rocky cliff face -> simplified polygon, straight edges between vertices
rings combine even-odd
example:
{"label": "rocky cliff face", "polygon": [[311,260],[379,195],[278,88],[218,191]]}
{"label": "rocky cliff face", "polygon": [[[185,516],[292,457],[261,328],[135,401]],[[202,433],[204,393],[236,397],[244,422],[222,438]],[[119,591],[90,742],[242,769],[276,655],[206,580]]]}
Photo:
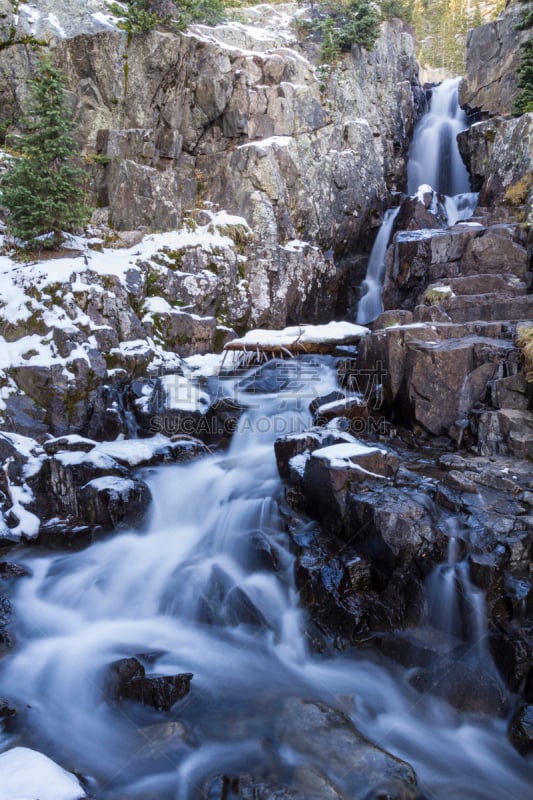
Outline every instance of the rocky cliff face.
{"label": "rocky cliff face", "polygon": [[511,220],[533,223],[533,158],[532,154],[533,132],[533,112],[513,119],[497,117],[476,124],[470,129],[459,134],[458,141],[459,147],[470,173],[473,189],[480,192],[479,200],[480,205],[491,210],[491,216],[494,221]]}
{"label": "rocky cliff face", "polygon": [[529,32],[515,29],[523,12],[522,3],[514,3],[495,21],[478,27],[468,32],[466,74],[460,88],[460,103],[467,112],[475,114],[478,121],[467,131],[460,134],[458,140],[461,153],[470,173],[473,190],[480,192],[480,205],[489,208],[492,221],[533,221],[533,159],[532,152],[533,130],[533,114],[524,114],[518,119],[509,119],[518,91],[517,68],[520,62],[520,46],[529,36]]}
{"label": "rocky cliff face", "polygon": [[485,116],[512,114],[514,100],[518,90],[518,80],[516,70],[520,60],[520,44],[528,39],[529,32],[515,30],[523,9],[521,3],[515,2],[509,6],[498,19],[470,30],[468,34],[467,43],[466,74],[460,90],[460,103],[469,113],[478,112]]}
{"label": "rocky cliff face", "polygon": [[[213,29],[197,25],[185,35],[156,32],[128,37],[114,27],[112,18],[103,14],[104,5],[95,2],[64,8],[61,17],[55,3],[19,13],[18,29],[41,35],[55,34],[51,42],[68,78],[85,152],[93,170],[95,200],[100,209],[99,217],[120,231],[144,228],[163,230],[178,227],[187,215],[207,202],[243,216],[253,232],[243,246],[243,277],[248,282],[249,312],[246,318],[226,318],[229,325],[247,323],[277,325],[326,317],[334,312],[339,278],[334,259],[351,250],[365,250],[369,229],[390,189],[402,188],[409,138],[416,116],[419,91],[412,39],[399,22],[385,23],[375,49],[370,53],[356,46],[332,72],[317,70],[316,44],[298,44],[293,22],[296,6],[259,7],[239,12],[247,24],[233,22]],[[22,46],[12,46],[1,54],[0,69],[3,73],[4,118],[17,113],[17,103],[24,98],[24,80],[37,54]],[[318,300],[317,292],[331,301]]]}

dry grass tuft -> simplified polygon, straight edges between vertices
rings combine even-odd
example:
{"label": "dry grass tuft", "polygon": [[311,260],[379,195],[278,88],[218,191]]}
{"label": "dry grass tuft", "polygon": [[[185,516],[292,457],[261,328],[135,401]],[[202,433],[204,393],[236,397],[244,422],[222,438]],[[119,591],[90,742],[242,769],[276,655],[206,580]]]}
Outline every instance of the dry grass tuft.
{"label": "dry grass tuft", "polygon": [[518,326],[517,325],[516,340],[517,346],[521,349],[523,358],[526,378],[527,382],[533,383],[533,325],[529,324],[523,324]]}

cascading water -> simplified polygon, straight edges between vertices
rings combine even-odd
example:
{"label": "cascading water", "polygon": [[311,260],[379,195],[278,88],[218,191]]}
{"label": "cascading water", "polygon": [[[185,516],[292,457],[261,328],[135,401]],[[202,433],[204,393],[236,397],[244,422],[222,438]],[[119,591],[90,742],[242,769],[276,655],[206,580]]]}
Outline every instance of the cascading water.
{"label": "cascading water", "polygon": [[[471,192],[468,173],[460,155],[456,139],[458,133],[468,127],[467,119],[458,102],[458,89],[461,78],[444,81],[433,89],[428,109],[416,127],[410,149],[407,169],[408,177],[408,195],[414,195],[421,189],[434,191],[433,205],[431,210],[445,218],[448,225],[470,218],[476,208],[478,195]],[[390,209],[385,214],[383,222],[371,252],[356,317],[357,323],[365,324],[377,318],[382,311],[381,292],[385,271],[385,256],[398,210]]]}
{"label": "cascading water", "polygon": [[[335,766],[319,754],[296,753],[279,732],[279,711],[290,697],[316,700],[343,710],[367,737],[414,765],[424,797],[493,800],[526,798],[531,787],[532,769],[505,740],[505,721],[455,712],[440,700],[414,692],[400,668],[388,668],[362,655],[336,658],[309,654],[293,576],[293,557],[280,513],[283,492],[273,453],[273,440],[283,433],[308,427],[311,420],[306,408],[314,395],[337,386],[334,361],[320,359],[282,365],[295,373],[289,389],[277,395],[253,395],[227,453],[207,456],[194,463],[154,468],[147,476],[154,495],[154,513],[145,531],[124,532],[76,554],[31,555],[24,560],[33,575],[21,579],[15,601],[19,629],[17,650],[1,663],[1,690],[22,709],[23,743],[42,750],[65,765],[91,777],[97,800],[196,800],[211,796],[205,786],[219,775],[255,772],[290,784],[293,775],[318,770],[329,777],[343,798],[375,797],[361,772],[350,763]],[[119,705],[105,694],[105,672],[114,660],[139,654],[150,662],[150,672],[161,675],[193,672],[191,693],[165,714],[131,703]]]}
{"label": "cascading water", "polygon": [[364,324],[377,318],[382,311],[381,292],[384,278],[385,266],[385,256],[389,243],[394,223],[399,211],[399,207],[386,210],[383,221],[373,246],[369,259],[366,276],[361,288],[363,295],[358,306],[356,320],[358,324]]}
{"label": "cascading water", "polygon": [[485,599],[483,591],[472,583],[468,561],[460,558],[460,541],[453,518],[449,521],[450,532],[446,562],[438,565],[430,576],[428,582],[428,621],[431,626],[445,634],[450,639],[457,642],[464,642],[470,655],[483,661],[485,667],[492,662],[487,646],[487,632]]}
{"label": "cascading water", "polygon": [[408,176],[408,194],[413,195],[421,184],[430,184],[436,192],[450,196],[470,192],[469,176],[458,149],[456,139],[458,133],[468,127],[467,119],[458,102],[458,89],[461,77],[444,81],[433,89],[427,113],[423,116],[416,128],[410,150],[407,172]]}

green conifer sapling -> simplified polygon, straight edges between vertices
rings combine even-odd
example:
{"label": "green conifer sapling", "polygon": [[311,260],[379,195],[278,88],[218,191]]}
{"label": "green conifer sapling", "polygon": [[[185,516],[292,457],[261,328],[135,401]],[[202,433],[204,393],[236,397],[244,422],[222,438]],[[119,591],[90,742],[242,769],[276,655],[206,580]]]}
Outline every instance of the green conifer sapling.
{"label": "green conifer sapling", "polygon": [[73,134],[74,124],[65,93],[62,73],[53,65],[50,53],[40,60],[36,77],[31,80],[29,102],[22,126],[23,132],[16,146],[18,153],[13,159],[9,171],[0,181],[0,202],[7,214],[7,225],[9,233],[26,247],[36,246],[38,237],[52,235],[41,241],[41,247],[56,247],[60,245],[63,231],[72,231],[86,222],[89,215],[84,195],[85,172],[78,166],[79,146]]}

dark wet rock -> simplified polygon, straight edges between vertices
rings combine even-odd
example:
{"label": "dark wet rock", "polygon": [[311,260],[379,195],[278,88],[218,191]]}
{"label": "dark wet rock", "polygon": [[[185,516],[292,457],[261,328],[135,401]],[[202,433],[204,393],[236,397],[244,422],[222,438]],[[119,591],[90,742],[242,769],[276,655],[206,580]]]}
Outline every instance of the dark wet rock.
{"label": "dark wet rock", "polygon": [[466,661],[458,660],[449,661],[442,660],[437,665],[417,671],[410,679],[410,684],[419,691],[425,693],[429,692],[445,699],[452,705],[460,710],[465,711],[488,714],[494,716],[504,716],[509,711],[509,696],[495,670],[490,670],[490,665],[483,667],[476,663],[471,664]]}
{"label": "dark wet rock", "polygon": [[527,755],[533,751],[533,705],[529,705],[518,709],[513,716],[509,724],[508,735],[510,740],[517,750],[523,755]]}
{"label": "dark wet rock", "polygon": [[17,714],[17,710],[9,704],[9,702],[4,699],[0,697],[0,721],[4,722],[7,720],[14,718]]}
{"label": "dark wet rock", "polygon": [[442,560],[447,542],[432,516],[430,500],[411,486],[404,488],[369,483],[347,485],[326,503],[316,490],[305,494],[307,509],[322,522],[323,533],[305,531],[300,535],[297,528],[291,528],[298,551],[296,578],[302,602],[322,630],[328,632],[341,648],[373,632],[386,631],[419,625],[425,617],[425,602],[424,578],[433,563]]}
{"label": "dark wet rock", "polygon": [[393,246],[388,251],[386,262],[386,272],[382,298],[385,310],[403,309],[412,311],[430,283],[436,280],[456,277],[461,274],[461,259],[471,239],[476,239],[484,230],[480,227],[457,226],[448,230],[400,232],[396,235]]}
{"label": "dark wet rock", "polygon": [[100,450],[95,443],[82,437],[72,436],[50,441],[47,446],[52,453],[41,462],[40,469],[28,480],[36,498],[30,506],[41,520],[40,542],[51,544],[64,540],[68,546],[79,545],[91,538],[91,530],[102,532],[125,526],[137,526],[143,521],[151,501],[151,494],[147,484],[131,475],[130,470]]}
{"label": "dark wet rock", "polygon": [[493,552],[487,553],[476,553],[470,554],[468,558],[470,571],[470,576],[474,584],[484,591],[488,592],[492,592],[500,586],[503,578],[503,569],[504,553]]}
{"label": "dark wet rock", "polygon": [[415,231],[435,229],[442,230],[444,223],[437,215],[430,210],[433,198],[433,192],[428,192],[424,197],[423,202],[416,197],[408,197],[403,200],[400,206],[399,212],[394,225],[394,231]]}
{"label": "dark wet rock", "polygon": [[87,436],[98,441],[113,440],[121,436],[129,435],[128,423],[119,390],[109,385],[105,384],[96,389],[89,410],[89,418],[86,427]]}
{"label": "dark wet rock", "polygon": [[211,568],[210,578],[206,588],[199,600],[199,617],[202,622],[209,624],[216,624],[237,626],[241,624],[248,625],[267,626],[268,624],[263,614],[241,587],[235,585],[234,581],[227,572],[217,565]]}
{"label": "dark wet rock", "polygon": [[353,438],[348,434],[338,430],[318,427],[309,429],[303,433],[286,435],[277,439],[274,446],[278,470],[281,478],[288,479],[291,471],[290,462],[292,458],[306,454],[323,447],[327,447],[335,444],[352,442]]}
{"label": "dark wet rock", "polygon": [[357,491],[361,483],[377,481],[385,482],[396,474],[399,465],[398,456],[379,447],[369,447],[351,442],[339,444],[313,451],[305,467],[304,482],[304,492],[311,512],[324,522],[333,530],[342,531],[346,525],[346,515],[350,500],[350,491]]}
{"label": "dark wet rock", "polygon": [[258,571],[279,571],[281,564],[279,552],[268,537],[260,531],[256,531],[250,536],[251,552],[248,558],[248,563],[251,568]]}
{"label": "dark wet rock", "polygon": [[193,377],[176,374],[170,374],[155,379],[136,383],[131,390],[135,415],[140,428],[141,435],[150,436],[162,434],[170,438],[192,436],[208,444],[226,444],[236,429],[243,407],[236,399],[220,395],[221,387],[216,384],[212,387],[205,381],[199,381]]}
{"label": "dark wet rock", "polygon": [[101,453],[94,454],[82,450],[72,452],[66,451],[60,452],[44,460],[40,471],[36,477],[31,481],[36,490],[37,504],[43,517],[51,517],[55,514],[72,516],[76,518],[82,518],[79,506],[79,490],[94,479],[106,476],[114,476],[125,479],[129,477],[128,471],[111,458]]}
{"label": "dark wet rock", "polygon": [[367,430],[367,425],[366,421],[369,415],[369,405],[365,399],[357,396],[353,397],[342,397],[339,399],[330,401],[318,406],[313,413],[314,425],[323,425],[337,418],[342,418],[351,422],[351,424],[345,426],[353,433],[363,432]]}
{"label": "dark wet rock", "polygon": [[347,715],[321,703],[292,698],[286,701],[276,723],[276,732],[278,740],[312,763],[314,769],[341,776],[337,780],[346,796],[379,797],[385,786],[395,787],[390,796],[398,800],[418,797],[416,777],[412,767],[372,743],[357,730]]}
{"label": "dark wet rock", "polygon": [[493,410],[483,408],[473,410],[470,419],[470,425],[477,438],[477,446],[479,454],[488,456],[497,455],[510,455],[519,458],[533,458],[533,413],[526,410],[512,408]]}
{"label": "dark wet rock", "polygon": [[0,594],[0,650],[5,647],[8,648],[12,646],[14,641],[10,628],[12,617],[12,607],[10,601],[7,596]]}
{"label": "dark wet rock", "polygon": [[309,405],[309,410],[311,414],[315,415],[319,408],[336,402],[343,401],[346,397],[345,393],[340,391],[332,391],[326,395],[322,395],[314,398]]}
{"label": "dark wet rock", "polygon": [[342,800],[342,796],[324,774],[311,765],[304,768],[295,768],[289,782],[269,776],[244,774],[234,778],[225,776],[215,779],[206,790],[205,796],[212,800],[224,800],[228,797],[245,800]]}
{"label": "dark wet rock", "polygon": [[152,499],[149,487],[142,480],[109,476],[104,476],[89,481],[78,491],[78,515],[90,525],[100,526],[106,529],[115,529],[119,527],[135,527],[141,524],[145,517]]}
{"label": "dark wet rock", "polygon": [[43,443],[43,450],[49,455],[53,456],[60,452],[90,452],[96,445],[96,441],[76,435],[67,435],[60,437],[49,439]]}
{"label": "dark wet rock", "polygon": [[424,627],[425,628],[412,628],[405,630],[384,631],[373,637],[372,641],[376,648],[385,656],[393,660],[408,669],[416,668],[431,667],[440,659],[448,657],[452,646],[441,633]]}
{"label": "dark wet rock", "polygon": [[193,676],[190,672],[171,676],[154,676],[146,675],[145,667],[137,658],[132,657],[119,660],[110,665],[106,680],[106,691],[112,699],[123,700],[133,700],[144,705],[149,705],[160,711],[169,711],[176,703],[187,695],[190,689],[190,683]]}
{"label": "dark wet rock", "polygon": [[6,409],[5,414],[6,422],[5,429],[27,436],[37,438],[44,437],[49,431],[49,427],[46,422],[46,410],[33,399],[24,394],[11,394],[5,401]]}
{"label": "dark wet rock", "polygon": [[0,579],[7,579],[29,576],[31,573],[28,568],[12,562],[6,561],[0,561]]}
{"label": "dark wet rock", "polygon": [[521,627],[509,619],[508,607],[503,596],[503,610],[501,601],[495,610],[491,610],[492,616],[492,629],[489,641],[491,654],[502,678],[511,691],[523,697],[526,702],[533,703],[533,643],[528,625]]}
{"label": "dark wet rock", "polygon": [[226,595],[224,602],[225,614],[224,612],[225,622],[230,625],[237,625],[241,624],[267,627],[268,624],[264,616],[244,590],[239,587],[232,587]]}
{"label": "dark wet rock", "polygon": [[[373,590],[371,565],[368,560],[355,555],[344,558],[345,544],[333,538],[331,534],[324,536],[317,532],[313,536],[313,541],[304,548],[296,563],[295,578],[302,605],[308,610],[313,620],[323,632],[341,648],[349,643],[357,641],[360,636],[368,635],[372,628],[373,616],[378,604],[378,594]],[[319,641],[317,646],[321,651],[326,645]],[[314,638],[309,631],[310,639]]]}
{"label": "dark wet rock", "polygon": [[373,566],[385,576],[391,573],[396,564],[408,565],[411,561],[425,560],[430,554],[434,559],[443,543],[443,536],[432,518],[427,500],[422,493],[417,494],[408,488],[404,489],[390,487],[386,491],[382,490],[374,492],[354,492],[349,495],[344,534],[357,546],[358,552],[368,555],[372,560]]}

